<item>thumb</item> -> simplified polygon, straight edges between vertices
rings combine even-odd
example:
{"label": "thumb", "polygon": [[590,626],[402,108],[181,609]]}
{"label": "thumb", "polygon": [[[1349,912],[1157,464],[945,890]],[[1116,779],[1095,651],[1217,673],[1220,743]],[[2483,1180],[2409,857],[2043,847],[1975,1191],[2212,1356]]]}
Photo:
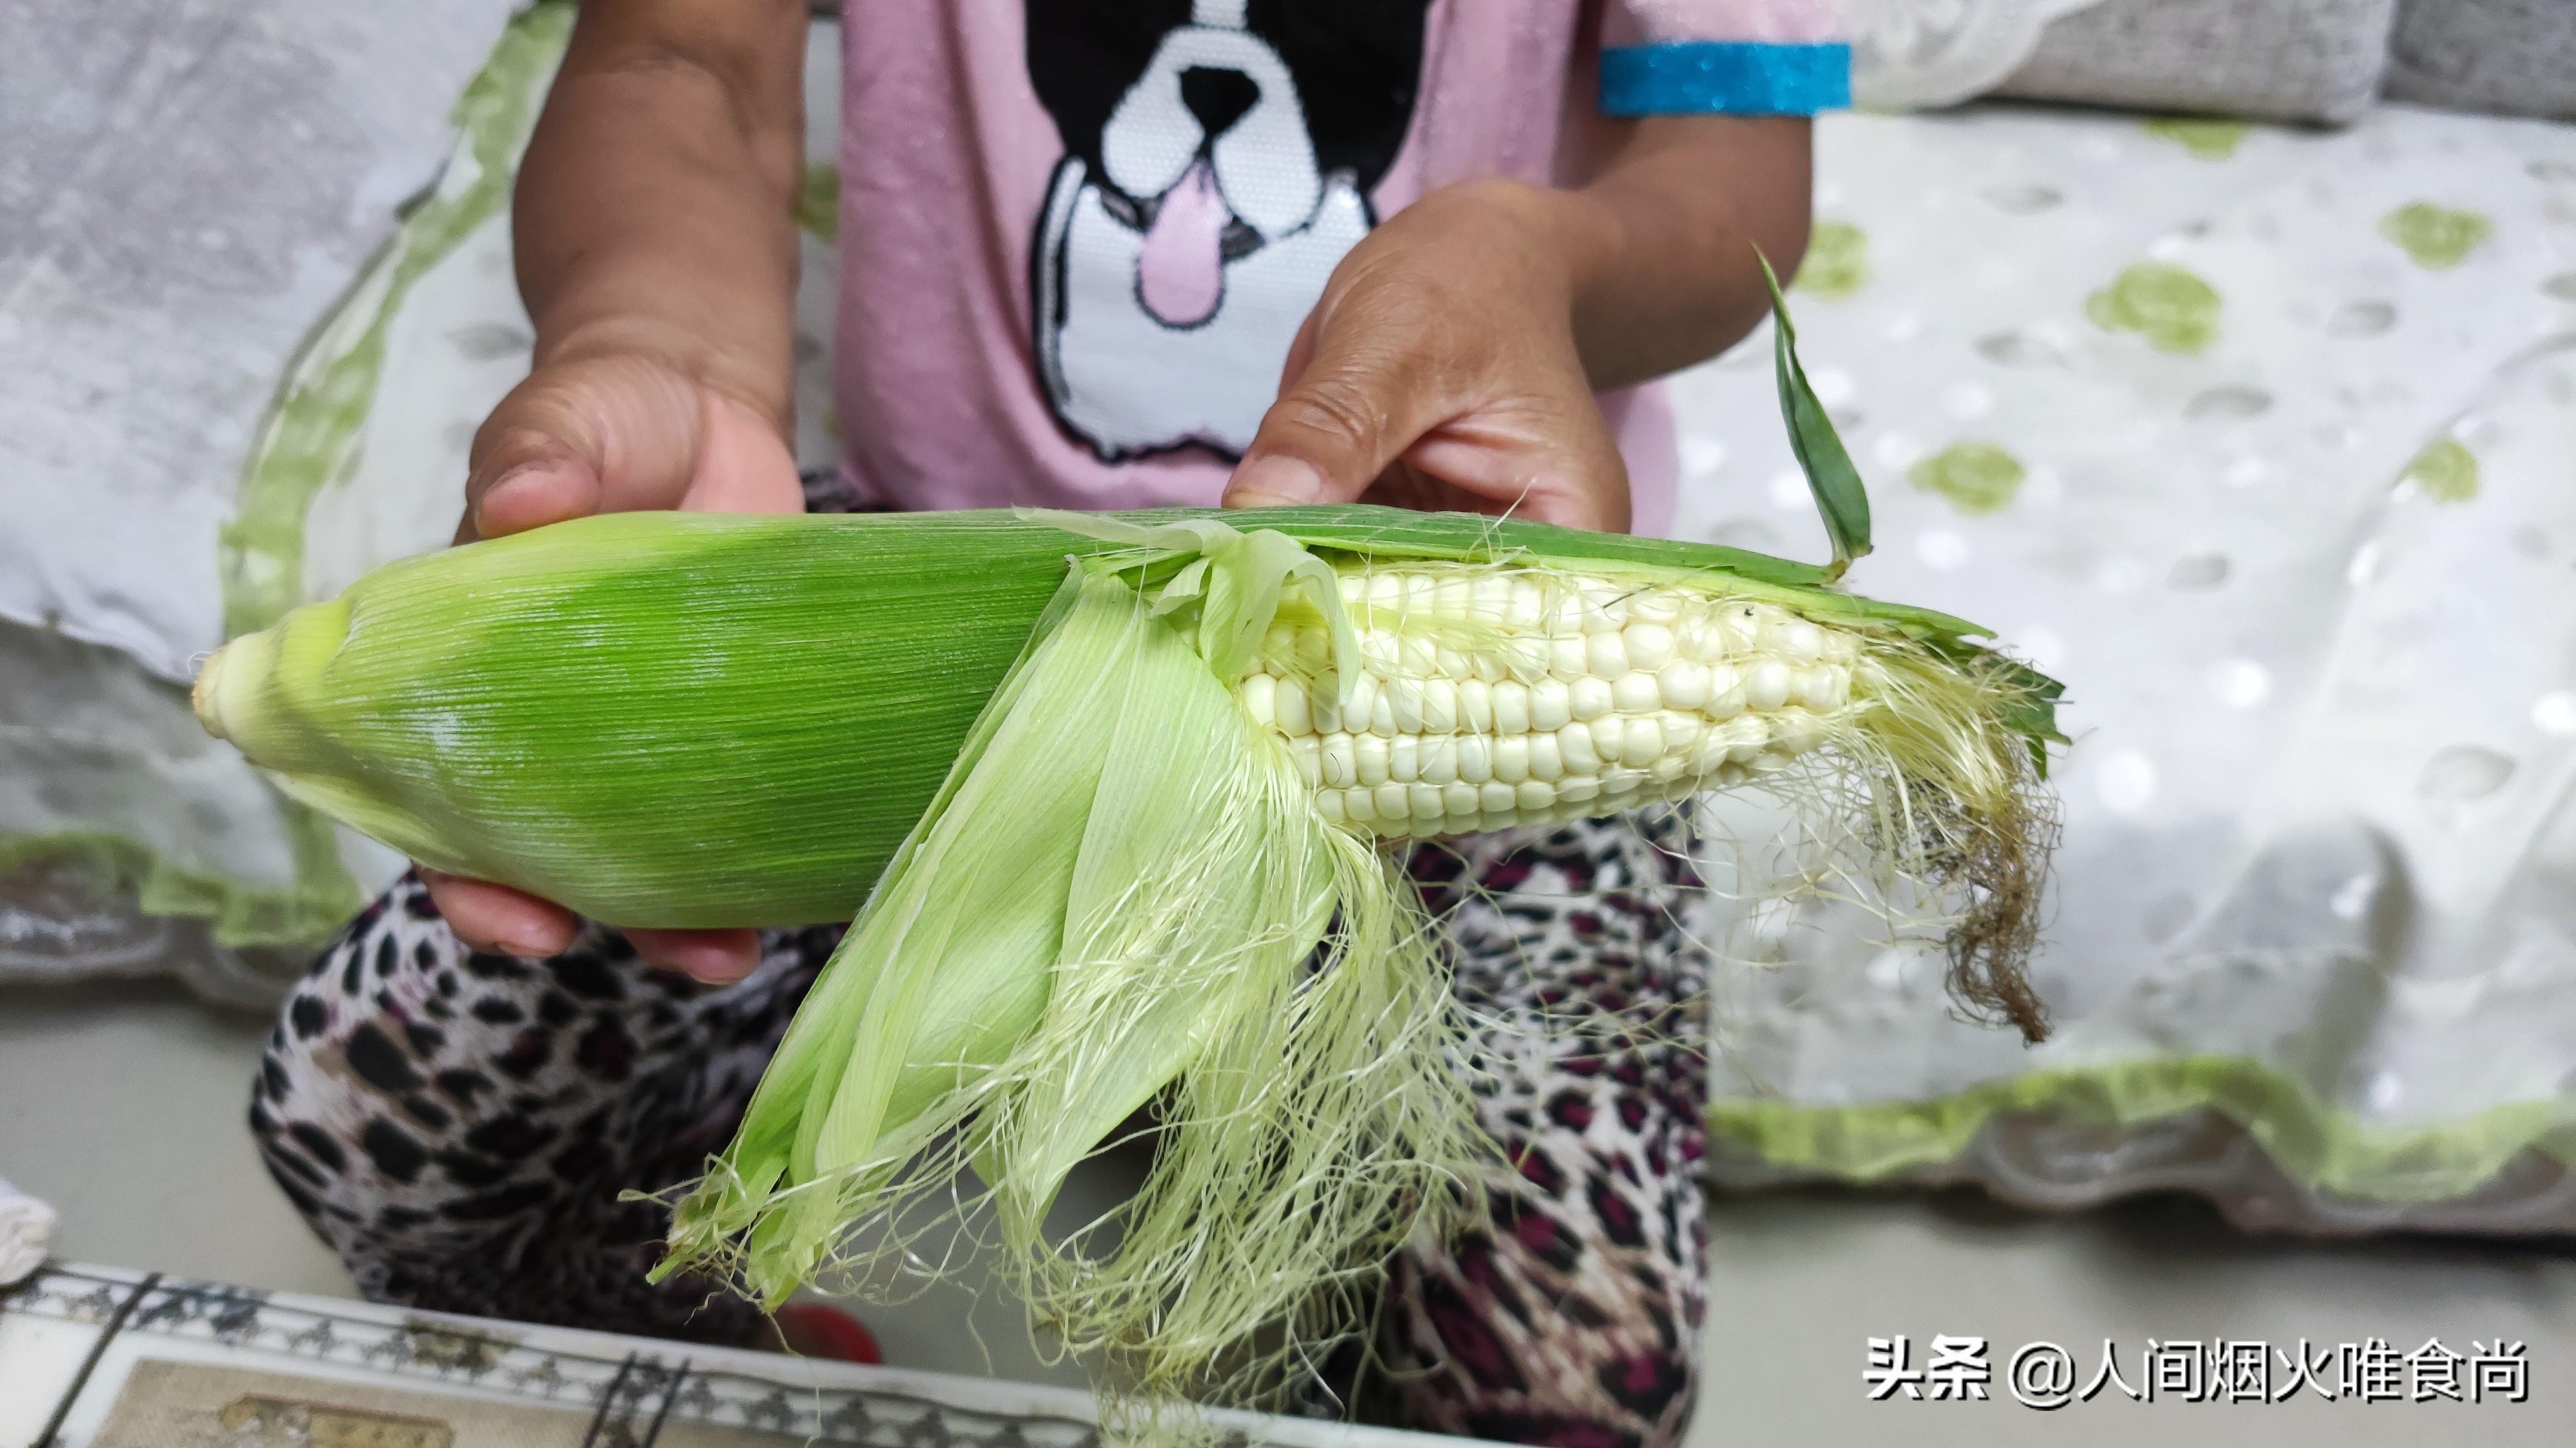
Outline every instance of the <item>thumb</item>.
{"label": "thumb", "polygon": [[1443,420],[1439,391],[1420,350],[1400,345],[1416,328],[1398,319],[1372,316],[1376,309],[1360,297],[1349,297],[1315,333],[1303,367],[1295,367],[1229,480],[1222,502],[1228,508],[1355,501],[1419,438]]}
{"label": "thumb", "polygon": [[525,379],[494,409],[475,437],[470,454],[466,513],[458,538],[497,537],[604,510],[676,506],[688,486],[700,440],[701,410],[686,380],[642,358],[607,358],[542,368]]}

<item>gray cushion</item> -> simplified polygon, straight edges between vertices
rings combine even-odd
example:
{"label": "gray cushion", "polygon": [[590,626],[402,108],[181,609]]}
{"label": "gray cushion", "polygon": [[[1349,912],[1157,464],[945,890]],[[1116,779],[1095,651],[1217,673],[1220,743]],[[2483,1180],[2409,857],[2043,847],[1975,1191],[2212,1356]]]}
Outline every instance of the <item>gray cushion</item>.
{"label": "gray cushion", "polygon": [[[2340,123],[2356,119],[2374,102],[2385,69],[2396,0],[2105,0],[2050,23],[2032,57],[1995,93],[2022,98],[2283,120]],[[2572,0],[2524,0],[2530,5],[2569,5]]]}
{"label": "gray cushion", "polygon": [[2401,0],[2387,89],[2390,98],[2456,109],[2576,119],[2576,0]]}

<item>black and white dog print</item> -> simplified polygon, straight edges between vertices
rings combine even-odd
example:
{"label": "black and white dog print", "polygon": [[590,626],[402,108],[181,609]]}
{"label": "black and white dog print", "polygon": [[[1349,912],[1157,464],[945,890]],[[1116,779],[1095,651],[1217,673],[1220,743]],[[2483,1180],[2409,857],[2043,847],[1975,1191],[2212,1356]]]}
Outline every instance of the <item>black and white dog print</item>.
{"label": "black and white dog print", "polygon": [[1336,265],[1377,221],[1369,196],[1405,141],[1420,81],[1426,0],[1026,0],[1027,70],[1065,145],[1034,232],[1031,257],[1037,362],[1053,410],[1064,427],[1108,462],[1193,445],[1230,458],[1243,452],[1276,391],[1286,351]]}

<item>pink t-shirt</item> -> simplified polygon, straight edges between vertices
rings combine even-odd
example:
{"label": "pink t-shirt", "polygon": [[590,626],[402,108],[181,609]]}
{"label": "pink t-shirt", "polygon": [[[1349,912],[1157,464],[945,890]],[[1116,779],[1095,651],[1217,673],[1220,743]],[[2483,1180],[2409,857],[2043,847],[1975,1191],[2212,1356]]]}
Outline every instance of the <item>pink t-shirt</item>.
{"label": "pink t-shirt", "polygon": [[[1849,54],[1825,0],[846,0],[836,424],[859,495],[906,510],[1027,505],[1101,509],[1212,503],[1279,387],[1284,354],[1338,260],[1379,220],[1435,188],[1481,176],[1573,184],[1591,117],[1718,112],[1807,114],[1847,102]],[[1602,397],[1629,466],[1637,531],[1668,527],[1676,478],[1672,418],[1657,386]]]}

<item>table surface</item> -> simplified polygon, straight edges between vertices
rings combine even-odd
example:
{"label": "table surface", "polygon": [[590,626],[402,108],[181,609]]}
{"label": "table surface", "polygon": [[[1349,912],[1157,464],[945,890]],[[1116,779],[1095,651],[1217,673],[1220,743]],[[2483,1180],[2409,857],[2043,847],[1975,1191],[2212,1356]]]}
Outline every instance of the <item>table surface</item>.
{"label": "table surface", "polygon": [[[1724,1199],[1714,1205],[1707,1366],[1697,1445],[1875,1441],[1996,1448],[2056,1442],[2250,1444],[2289,1448],[2475,1440],[2488,1447],[2566,1442],[2576,1399],[2576,1244],[2402,1239],[2332,1242],[2244,1237],[2193,1201],[2154,1198],[2077,1216],[2028,1215],[1968,1194],[1809,1192]],[[264,1020],[210,1010],[166,986],[140,983],[0,991],[0,1174],[62,1210],[61,1256],[292,1291],[347,1296],[350,1282],[267,1180],[241,1124]],[[2308,1392],[2271,1406],[2127,1400],[2115,1389],[2051,1413],[2019,1406],[1996,1380],[1986,1402],[1869,1401],[1863,1379],[1871,1338],[1907,1337],[1909,1365],[1923,1367],[1942,1334],[1985,1337],[1995,1368],[2028,1342],[2060,1343],[2087,1381],[2111,1340],[2125,1382],[2141,1384],[2149,1341],[2325,1346],[2382,1337],[2402,1355],[2433,1338],[2463,1353],[2499,1339],[2527,1344],[2529,1393],[2524,1403],[2321,1402]],[[1077,1384],[1076,1372],[1036,1360],[1007,1298],[936,1292],[900,1306],[863,1308],[894,1366]]]}

